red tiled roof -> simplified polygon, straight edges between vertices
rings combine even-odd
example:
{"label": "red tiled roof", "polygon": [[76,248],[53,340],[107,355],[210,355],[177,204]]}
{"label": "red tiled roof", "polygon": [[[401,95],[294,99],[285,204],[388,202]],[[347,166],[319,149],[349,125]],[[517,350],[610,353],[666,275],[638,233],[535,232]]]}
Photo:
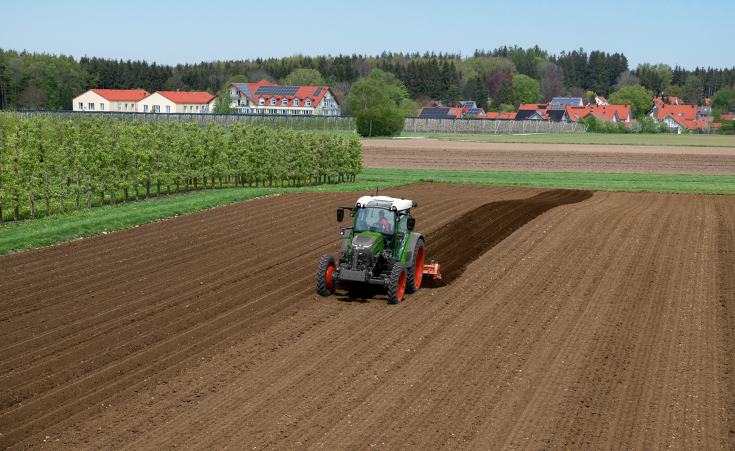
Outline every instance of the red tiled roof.
{"label": "red tiled roof", "polygon": [[151,94],[143,90],[127,90],[105,89],[91,89],[75,97],[76,98],[90,91],[94,92],[109,101],[139,101]]}
{"label": "red tiled roof", "polygon": [[683,121],[686,127],[691,130],[694,129],[703,129],[710,122],[700,120],[696,120],[692,121],[688,120]]}
{"label": "red tiled roof", "polygon": [[500,119],[511,120],[515,119],[516,115],[516,113],[512,113],[508,112],[509,113],[491,112],[487,112],[486,114],[486,118],[489,119]]}
{"label": "red tiled roof", "polygon": [[205,104],[210,102],[214,97],[213,95],[206,92],[189,92],[167,91],[159,91],[155,92],[177,104],[188,103]]}
{"label": "red tiled roof", "polygon": [[721,115],[721,119],[724,120],[729,120],[727,121],[735,120],[735,115]]}
{"label": "red tiled roof", "polygon": [[671,119],[675,122],[682,126],[686,126],[685,121],[682,117],[677,116],[673,114],[672,114],[667,117]]}
{"label": "red tiled roof", "polygon": [[574,117],[575,113],[579,118],[583,118],[590,114],[598,118],[608,121],[613,120],[617,113],[617,119],[621,121],[627,121],[630,110],[630,105],[593,105],[591,104],[583,107],[569,107],[565,110],[572,121]]}
{"label": "red tiled roof", "polygon": [[546,109],[549,105],[545,103],[540,103],[542,104],[521,104],[518,109],[519,110],[537,110],[541,109],[538,107],[543,107],[543,109]]}
{"label": "red tiled roof", "polygon": [[656,119],[661,120],[673,113],[673,114],[686,120],[695,120],[697,113],[697,105],[663,105],[658,108]]}
{"label": "red tiled roof", "polygon": [[720,123],[710,123],[710,127],[714,129],[716,129],[722,124]]}

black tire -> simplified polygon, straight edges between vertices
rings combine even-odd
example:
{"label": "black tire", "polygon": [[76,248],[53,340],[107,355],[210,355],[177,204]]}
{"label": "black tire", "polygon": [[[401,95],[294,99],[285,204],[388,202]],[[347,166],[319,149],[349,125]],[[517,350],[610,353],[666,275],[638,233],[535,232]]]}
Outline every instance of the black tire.
{"label": "black tire", "polygon": [[336,269],[335,258],[330,254],[326,254],[321,257],[317,273],[317,292],[322,296],[329,296],[334,293],[336,285],[332,280],[332,272]]}
{"label": "black tire", "polygon": [[[410,294],[417,292],[421,288],[423,277],[423,270],[425,250],[424,247],[424,240],[420,238],[417,241],[414,250],[412,254],[414,259],[413,265],[411,268],[407,268],[406,287],[406,292]],[[418,276],[418,284],[416,284],[416,276]]]}
{"label": "black tire", "polygon": [[396,263],[393,267],[389,279],[388,288],[389,304],[398,304],[403,300],[406,289],[406,266],[402,263]]}

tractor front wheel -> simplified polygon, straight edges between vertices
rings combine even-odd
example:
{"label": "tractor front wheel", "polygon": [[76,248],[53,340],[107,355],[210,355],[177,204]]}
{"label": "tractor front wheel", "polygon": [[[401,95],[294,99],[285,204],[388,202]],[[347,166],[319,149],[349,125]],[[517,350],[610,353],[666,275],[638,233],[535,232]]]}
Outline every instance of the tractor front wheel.
{"label": "tractor front wheel", "polygon": [[418,239],[413,252],[414,259],[413,266],[407,269],[407,285],[406,290],[409,294],[417,292],[421,288],[423,276],[424,258],[424,243],[423,239]]}
{"label": "tractor front wheel", "polygon": [[393,266],[388,283],[388,288],[389,304],[397,304],[401,302],[404,296],[406,289],[406,283],[407,279],[406,274],[406,266],[402,263],[397,263]]}
{"label": "tractor front wheel", "polygon": [[326,297],[334,293],[335,289],[335,285],[332,279],[333,273],[336,268],[335,258],[330,254],[326,254],[321,257],[317,273],[317,293]]}

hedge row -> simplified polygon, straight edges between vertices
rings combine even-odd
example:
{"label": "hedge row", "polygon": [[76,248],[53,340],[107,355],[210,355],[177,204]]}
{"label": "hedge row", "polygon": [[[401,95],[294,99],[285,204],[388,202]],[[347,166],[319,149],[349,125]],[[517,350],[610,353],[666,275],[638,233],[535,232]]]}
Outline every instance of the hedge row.
{"label": "hedge row", "polygon": [[34,219],[39,203],[45,204],[46,215],[51,214],[51,204],[58,204],[60,213],[64,211],[64,203],[74,199],[74,208],[80,209],[80,198],[91,209],[93,196],[100,195],[100,204],[104,206],[107,192],[111,204],[151,196],[152,187],[159,194],[217,187],[215,183],[242,186],[287,184],[294,185],[328,183],[351,180],[362,171],[362,147],[357,136],[347,137],[328,133],[316,134],[285,129],[270,130],[262,126],[250,127],[238,123],[227,129],[210,122],[204,128],[195,123],[188,124],[127,122],[94,116],[69,118],[38,117],[23,119],[17,114],[0,114],[0,222],[3,208],[12,209],[16,220],[20,208],[30,209],[30,218]]}

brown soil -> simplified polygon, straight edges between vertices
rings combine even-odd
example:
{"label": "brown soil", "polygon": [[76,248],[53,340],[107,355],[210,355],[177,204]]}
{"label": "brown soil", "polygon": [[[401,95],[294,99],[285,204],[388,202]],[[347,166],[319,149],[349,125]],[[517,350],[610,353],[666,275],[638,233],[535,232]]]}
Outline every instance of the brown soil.
{"label": "brown soil", "polygon": [[362,142],[365,167],[372,168],[439,169],[454,170],[558,172],[641,173],[664,174],[735,175],[735,148],[706,148],[651,146],[618,146],[502,143],[480,143],[431,140],[368,140]]}
{"label": "brown soil", "polygon": [[508,200],[489,203],[468,212],[443,226],[426,237],[426,242],[432,244],[427,249],[427,260],[440,262],[442,278],[437,280],[427,279],[424,286],[428,288],[436,288],[450,284],[463,273],[467,266],[518,229],[543,213],[556,207],[588,200],[592,195],[593,191],[569,190],[551,190],[526,199]]}
{"label": "brown soil", "polygon": [[[668,449],[735,449],[735,380],[732,355],[735,350],[735,247],[735,198],[726,196],[595,193],[591,198],[546,210],[477,257],[450,286],[422,290],[391,307],[383,293],[354,300],[339,289],[336,296],[321,298],[315,294],[315,268],[322,253],[336,253],[340,244],[334,207],[354,202],[356,192],[288,195],[246,202],[0,259],[0,448],[101,449],[438,449]],[[427,236],[427,256],[442,226],[489,203],[548,196],[543,190],[460,186],[420,185],[386,191],[418,201],[416,228]]]}

